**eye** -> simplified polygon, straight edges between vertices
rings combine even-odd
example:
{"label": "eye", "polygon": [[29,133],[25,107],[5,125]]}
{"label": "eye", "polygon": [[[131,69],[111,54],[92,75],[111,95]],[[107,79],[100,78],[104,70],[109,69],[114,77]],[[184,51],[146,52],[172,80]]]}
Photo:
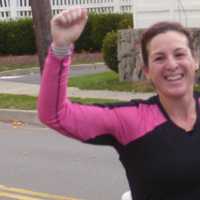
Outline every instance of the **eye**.
{"label": "eye", "polygon": [[186,57],[188,54],[188,52],[183,50],[179,50],[181,51],[175,51],[174,54],[175,57],[178,58]]}
{"label": "eye", "polygon": [[160,62],[164,60],[164,57],[163,56],[159,56],[154,58],[154,62]]}
{"label": "eye", "polygon": [[185,53],[177,53],[174,55],[178,58],[184,57],[185,55]]}

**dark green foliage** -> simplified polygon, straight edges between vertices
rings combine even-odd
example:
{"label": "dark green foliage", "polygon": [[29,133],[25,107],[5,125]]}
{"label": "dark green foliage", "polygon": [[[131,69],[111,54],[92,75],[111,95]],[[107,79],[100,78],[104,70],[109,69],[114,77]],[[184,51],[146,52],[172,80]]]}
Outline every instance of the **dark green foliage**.
{"label": "dark green foliage", "polygon": [[102,46],[102,42],[104,38],[107,33],[113,31],[117,29],[120,16],[121,15],[115,14],[103,14],[99,15],[95,15],[93,16],[92,27],[92,39],[94,42],[94,49],[99,51],[100,50]]}
{"label": "dark green foliage", "polygon": [[112,32],[107,33],[103,41],[103,45],[102,50],[104,60],[107,66],[112,70],[116,72],[118,72],[118,68],[117,51],[117,33],[116,31],[112,31]]}
{"label": "dark green foliage", "polygon": [[32,24],[32,20],[30,19],[19,19],[21,20],[13,21],[1,22],[0,25],[0,36],[1,34],[0,41],[0,53],[3,54],[10,54],[17,55],[28,54],[32,54],[36,52],[35,41],[35,39]]}
{"label": "dark green foliage", "polygon": [[133,26],[133,22],[132,15],[128,14],[124,14],[122,19],[119,21],[118,25],[118,29],[123,29],[132,28]]}
{"label": "dark green foliage", "polygon": [[[76,43],[76,51],[79,52],[85,51],[94,52],[101,51],[102,47],[103,39],[107,33],[113,31],[117,31],[118,29],[132,27],[132,14],[90,14],[88,20],[87,24],[81,36]],[[32,19],[19,19],[21,20],[12,21],[0,22],[0,54],[11,54],[15,55],[28,54],[32,54],[36,53],[36,49],[34,32],[33,28]]]}
{"label": "dark green foliage", "polygon": [[[125,29],[133,27],[133,24],[132,15],[128,14],[124,14],[122,15],[118,15],[119,19],[118,17],[118,21],[116,30],[112,30],[112,31],[107,33],[103,41],[102,51],[104,60],[107,66],[112,70],[118,73],[118,67],[117,50],[117,30],[121,29]],[[117,17],[115,18],[116,20],[117,18]]]}
{"label": "dark green foliage", "polygon": [[91,51],[95,50],[93,48],[92,33],[92,26],[91,19],[89,16],[88,21],[85,28],[84,28],[83,32],[78,40],[77,40],[75,48],[76,52],[87,51],[93,52]]}
{"label": "dark green foliage", "polygon": [[98,51],[100,51],[102,47],[103,40],[105,36],[108,32],[115,31],[116,31],[120,28],[119,25],[122,20],[127,19],[128,21],[128,17],[131,22],[132,18],[132,15],[128,14],[100,14],[96,15],[93,15],[92,26],[92,32],[93,48]]}
{"label": "dark green foliage", "polygon": [[7,34],[8,30],[7,32],[8,27],[8,23],[2,22],[1,20],[0,25],[0,53],[3,54],[7,53],[7,49],[6,42]]}
{"label": "dark green foliage", "polygon": [[81,36],[77,42],[76,43],[76,51],[80,52],[83,51],[91,51],[89,52],[101,51],[104,37],[107,33],[112,31],[116,31],[119,29],[129,28],[132,27],[133,22],[132,21],[132,14],[90,14],[88,20],[87,24]]}

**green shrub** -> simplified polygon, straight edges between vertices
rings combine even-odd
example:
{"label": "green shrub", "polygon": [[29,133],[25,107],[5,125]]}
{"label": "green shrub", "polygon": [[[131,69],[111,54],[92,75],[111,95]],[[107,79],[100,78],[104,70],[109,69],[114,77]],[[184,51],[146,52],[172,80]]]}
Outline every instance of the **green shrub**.
{"label": "green shrub", "polygon": [[32,24],[32,20],[30,19],[19,19],[21,20],[13,21],[15,20],[3,22],[0,23],[0,33],[1,37],[0,42],[0,53],[3,54],[10,54],[17,55],[28,54],[32,54],[36,52],[35,41],[35,39]]}
{"label": "green shrub", "polygon": [[[75,49],[77,52],[88,51],[92,52],[101,51],[104,37],[108,32],[115,31],[119,29],[126,28],[132,26],[132,14],[89,14],[88,21],[84,30],[80,37],[76,43]],[[35,37],[34,34],[32,19],[22,19],[18,20],[15,20],[0,22],[0,54],[12,54],[16,55],[25,54],[32,54],[36,53]]]}
{"label": "green shrub", "polygon": [[6,54],[7,52],[7,48],[6,41],[7,35],[8,23],[2,22],[1,20],[0,25],[0,53],[2,54]]}
{"label": "green shrub", "polygon": [[104,37],[107,33],[112,31],[116,31],[119,29],[129,28],[132,27],[132,14],[94,14],[94,13],[89,15],[88,21],[84,30],[79,39],[76,43],[76,51],[91,51],[89,52],[101,51]]}
{"label": "green shrub", "polygon": [[117,30],[118,25],[121,15],[119,14],[97,14],[99,15],[94,15],[92,23],[92,36],[94,47],[94,49],[100,51],[102,47],[102,43],[105,36],[108,32],[115,31]]}
{"label": "green shrub", "polygon": [[[118,15],[118,21],[116,30],[112,31],[107,33],[103,41],[102,51],[104,60],[108,67],[112,70],[118,73],[118,67],[117,50],[117,30],[122,29],[133,27],[133,24],[132,15],[128,14],[124,14],[122,15]],[[116,19],[117,19],[116,15],[115,18]]]}
{"label": "green shrub", "polygon": [[103,41],[103,45],[102,50],[104,60],[107,66],[112,70],[116,72],[118,72],[118,68],[117,51],[117,33],[116,31],[112,31],[112,32],[107,33]]}
{"label": "green shrub", "polygon": [[133,20],[131,16],[129,15],[124,15],[123,19],[121,19],[121,20],[118,24],[118,29],[125,29],[133,27]]}
{"label": "green shrub", "polygon": [[76,52],[86,51],[90,51],[90,52],[94,51],[92,38],[91,33],[92,35],[92,29],[91,16],[90,18],[89,16],[88,21],[83,31],[83,32],[80,37],[76,42],[75,48]]}

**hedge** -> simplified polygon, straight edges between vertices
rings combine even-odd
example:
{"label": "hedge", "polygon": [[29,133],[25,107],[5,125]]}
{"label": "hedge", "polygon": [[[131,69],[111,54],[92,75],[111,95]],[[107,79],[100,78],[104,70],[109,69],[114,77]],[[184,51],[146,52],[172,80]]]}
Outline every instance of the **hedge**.
{"label": "hedge", "polygon": [[127,28],[128,27],[133,26],[132,18],[132,14],[90,14],[88,20],[88,22],[85,29],[80,38],[77,42],[76,45],[76,50],[80,51],[84,50],[95,51],[101,51],[104,38],[107,33],[112,31],[116,31],[119,29]]}
{"label": "hedge", "polygon": [[118,67],[117,50],[117,32],[115,31],[113,31],[108,33],[107,32],[106,36],[103,41],[103,48],[102,46],[103,57],[106,64],[109,68],[117,73],[118,73]]}
{"label": "hedge", "polygon": [[[81,36],[77,42],[75,47],[77,52],[86,51],[94,52],[97,51],[101,51],[102,46],[104,37],[108,32],[115,31],[120,28],[125,28],[128,26],[132,26],[132,14],[89,14],[88,22]],[[35,38],[33,28],[32,19],[22,19],[14,21],[6,21],[0,22],[0,54],[12,54],[16,55],[25,54],[32,54],[36,53]]]}
{"label": "hedge", "polygon": [[30,19],[21,19],[16,21],[11,20],[13,21],[0,22],[0,53],[3,54],[19,54],[17,55],[26,54],[32,54],[36,52],[35,41],[35,39],[33,29],[32,20]]}
{"label": "hedge", "polygon": [[129,14],[125,14],[121,20],[120,18],[118,25],[117,30],[111,30],[113,31],[107,33],[103,40],[102,47],[102,51],[104,60],[107,66],[112,70],[117,73],[118,73],[118,67],[117,50],[117,45],[118,35],[117,31],[119,29],[125,29],[129,28],[133,26],[132,19]]}

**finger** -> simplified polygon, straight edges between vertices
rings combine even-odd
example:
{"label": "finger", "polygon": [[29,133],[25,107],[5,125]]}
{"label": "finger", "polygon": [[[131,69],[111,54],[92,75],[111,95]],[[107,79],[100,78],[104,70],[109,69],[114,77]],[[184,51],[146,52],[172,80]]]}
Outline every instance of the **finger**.
{"label": "finger", "polygon": [[87,10],[80,7],[76,7],[72,8],[63,12],[62,14],[65,16],[67,23],[69,23],[70,24],[80,20],[81,19],[85,18],[87,14]]}
{"label": "finger", "polygon": [[72,23],[80,19],[81,15],[81,8],[77,7],[72,9],[71,9],[66,13],[63,14],[66,16],[66,17],[69,23]]}
{"label": "finger", "polygon": [[78,8],[72,10],[71,13],[71,14],[73,21],[77,20],[81,17],[82,13],[82,11],[80,7],[76,7]]}
{"label": "finger", "polygon": [[67,22],[65,17],[60,13],[61,14],[59,14],[52,19],[52,24],[54,24],[60,26],[64,26]]}

